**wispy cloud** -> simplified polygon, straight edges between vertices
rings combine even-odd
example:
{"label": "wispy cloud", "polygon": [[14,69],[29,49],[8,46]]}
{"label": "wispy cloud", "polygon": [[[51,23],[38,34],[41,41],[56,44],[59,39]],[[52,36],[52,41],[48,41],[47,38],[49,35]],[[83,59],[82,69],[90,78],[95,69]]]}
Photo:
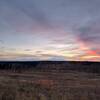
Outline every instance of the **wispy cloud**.
{"label": "wispy cloud", "polygon": [[[55,59],[80,60],[95,60],[100,61],[100,46],[99,48],[100,40],[100,9],[100,1],[98,0],[45,0],[8,0],[0,0],[0,55],[0,59],[13,59],[11,58],[18,59],[36,59]],[[16,48],[14,49],[11,48]]]}

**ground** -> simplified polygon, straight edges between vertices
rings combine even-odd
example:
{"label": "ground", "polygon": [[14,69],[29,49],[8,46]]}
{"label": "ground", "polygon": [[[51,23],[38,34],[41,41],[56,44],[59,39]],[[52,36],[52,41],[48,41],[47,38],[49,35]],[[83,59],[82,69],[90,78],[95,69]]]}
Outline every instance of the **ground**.
{"label": "ground", "polygon": [[28,72],[22,72],[20,73],[3,70],[4,71],[0,71],[0,100],[100,100],[100,76],[97,74],[84,72],[72,71],[63,71],[65,72],[59,71],[45,71],[41,70],[33,71],[35,70]]}

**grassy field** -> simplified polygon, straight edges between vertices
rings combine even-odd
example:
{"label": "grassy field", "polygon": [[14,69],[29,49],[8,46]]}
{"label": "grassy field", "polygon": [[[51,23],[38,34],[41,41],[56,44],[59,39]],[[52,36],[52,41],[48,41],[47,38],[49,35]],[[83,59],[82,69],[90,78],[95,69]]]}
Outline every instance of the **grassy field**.
{"label": "grassy field", "polygon": [[44,71],[39,71],[38,69],[38,71],[18,73],[16,72],[17,73],[6,71],[0,71],[0,100],[100,100],[100,76],[96,74],[92,73],[81,72],[73,71],[59,72],[61,71],[50,71],[52,72]]}

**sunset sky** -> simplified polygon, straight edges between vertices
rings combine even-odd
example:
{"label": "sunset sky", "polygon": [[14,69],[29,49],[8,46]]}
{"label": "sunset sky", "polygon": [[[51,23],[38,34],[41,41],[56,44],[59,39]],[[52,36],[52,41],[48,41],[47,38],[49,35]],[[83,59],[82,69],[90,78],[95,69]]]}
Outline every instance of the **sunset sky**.
{"label": "sunset sky", "polygon": [[67,61],[72,60],[79,61],[77,60],[84,61],[100,61],[100,0],[0,0],[0,60],[29,60],[33,61],[38,60],[53,60],[53,61],[57,60],[61,61],[65,60]]}

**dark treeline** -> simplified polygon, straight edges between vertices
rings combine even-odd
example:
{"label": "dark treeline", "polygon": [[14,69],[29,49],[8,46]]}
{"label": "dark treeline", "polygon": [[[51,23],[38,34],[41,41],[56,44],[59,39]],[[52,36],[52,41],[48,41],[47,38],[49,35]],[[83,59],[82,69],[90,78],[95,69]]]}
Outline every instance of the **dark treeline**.
{"label": "dark treeline", "polygon": [[30,71],[34,70],[38,70],[49,71],[57,71],[55,70],[62,71],[70,70],[75,71],[81,71],[95,73],[100,73],[100,62],[81,62],[77,61],[79,62],[69,61],[13,61],[15,62],[8,61],[8,62],[6,61],[2,62],[4,61],[0,62],[0,70],[10,70],[14,72],[20,72],[27,71],[32,70]]}

